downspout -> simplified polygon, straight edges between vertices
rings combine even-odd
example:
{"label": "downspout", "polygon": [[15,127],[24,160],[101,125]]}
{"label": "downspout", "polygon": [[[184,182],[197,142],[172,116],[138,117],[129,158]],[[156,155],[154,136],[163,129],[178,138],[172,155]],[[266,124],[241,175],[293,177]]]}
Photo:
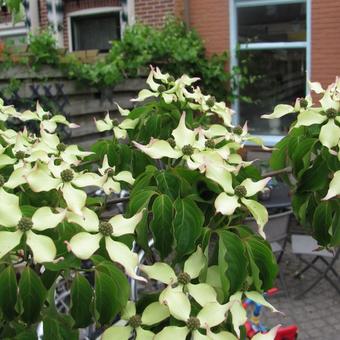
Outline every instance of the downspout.
{"label": "downspout", "polygon": [[184,0],[184,22],[186,23],[187,27],[190,27],[190,0]]}

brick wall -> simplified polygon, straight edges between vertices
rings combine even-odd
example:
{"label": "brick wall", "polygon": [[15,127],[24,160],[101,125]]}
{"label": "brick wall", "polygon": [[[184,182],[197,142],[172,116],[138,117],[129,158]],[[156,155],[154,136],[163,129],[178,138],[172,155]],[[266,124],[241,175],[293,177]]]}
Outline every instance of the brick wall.
{"label": "brick wall", "polygon": [[312,81],[320,81],[325,86],[335,81],[335,76],[340,75],[340,40],[339,36],[340,32],[340,1],[328,0],[312,0],[312,28],[311,37],[312,41],[311,46],[312,53],[311,57],[312,69]]}
{"label": "brick wall", "polygon": [[229,0],[212,0],[208,1],[204,0],[189,0],[190,26],[196,29],[204,41],[206,48],[208,54],[219,53],[229,49]]}
{"label": "brick wall", "polygon": [[135,0],[135,18],[136,22],[138,22],[150,25],[157,27],[161,27],[164,23],[164,19],[169,15],[173,15],[177,14],[177,4],[180,1],[172,0],[147,0],[149,1],[141,0]]}
{"label": "brick wall", "polygon": [[40,26],[43,30],[44,29],[48,27],[48,20],[47,13],[46,0],[39,0],[39,20]]}

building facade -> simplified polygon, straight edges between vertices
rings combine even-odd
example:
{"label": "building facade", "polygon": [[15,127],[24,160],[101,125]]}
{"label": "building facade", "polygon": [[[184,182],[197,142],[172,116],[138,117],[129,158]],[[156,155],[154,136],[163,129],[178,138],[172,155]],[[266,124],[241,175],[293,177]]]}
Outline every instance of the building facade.
{"label": "building facade", "polygon": [[258,119],[259,113],[267,112],[277,103],[291,103],[293,98],[305,96],[308,91],[307,80],[319,81],[325,86],[335,80],[335,75],[340,75],[340,46],[339,42],[340,24],[340,0],[150,0],[24,0],[26,15],[26,23],[20,23],[13,27],[9,22],[10,17],[3,11],[0,22],[0,39],[22,37],[30,31],[51,26],[55,32],[59,46],[64,47],[71,51],[91,49],[107,50],[109,46],[108,40],[121,39],[125,26],[138,22],[160,27],[168,15],[174,15],[182,19],[191,27],[196,29],[205,42],[206,51],[210,55],[228,50],[230,57],[230,69],[246,62],[248,72],[254,79],[253,83],[241,90],[241,95],[261,99],[250,104],[238,101],[233,104],[237,113],[236,120],[241,123],[247,120],[257,133],[266,137],[269,144],[273,143],[285,133],[289,122],[284,120],[280,122],[264,122]]}

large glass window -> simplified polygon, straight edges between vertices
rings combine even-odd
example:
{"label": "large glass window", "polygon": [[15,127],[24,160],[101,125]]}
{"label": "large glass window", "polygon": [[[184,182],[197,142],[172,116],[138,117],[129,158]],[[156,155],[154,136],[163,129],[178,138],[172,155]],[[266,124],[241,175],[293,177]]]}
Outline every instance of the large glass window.
{"label": "large glass window", "polygon": [[248,98],[250,102],[240,99],[236,106],[240,123],[249,122],[252,133],[264,135],[282,135],[286,133],[290,122],[289,118],[268,121],[260,118],[262,114],[271,112],[276,104],[280,103],[293,104],[296,97],[303,97],[306,93],[307,51],[307,26],[306,1],[300,0],[253,0],[249,1],[243,0],[234,0],[236,18],[234,26],[235,49],[237,45],[240,50],[238,54],[238,62],[242,61],[247,65],[248,75],[253,79],[252,83],[240,90],[240,98]]}
{"label": "large glass window", "polygon": [[71,17],[72,46],[72,50],[84,50],[97,49],[104,52],[110,50],[110,41],[120,39],[120,12],[109,12],[100,14],[86,15]]}

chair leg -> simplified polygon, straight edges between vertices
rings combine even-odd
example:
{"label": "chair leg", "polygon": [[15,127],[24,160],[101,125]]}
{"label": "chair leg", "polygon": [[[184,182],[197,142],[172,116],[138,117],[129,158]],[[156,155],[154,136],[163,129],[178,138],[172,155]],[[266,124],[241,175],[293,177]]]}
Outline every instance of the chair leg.
{"label": "chair leg", "polygon": [[[337,277],[339,277],[339,275],[336,270],[332,267],[330,270],[331,270],[333,274]],[[325,259],[326,258],[321,257],[320,259],[327,265],[330,263]]]}
{"label": "chair leg", "polygon": [[[326,278],[329,283],[330,281],[334,288],[335,287],[339,294],[340,294],[340,290],[338,286],[329,278],[327,274],[331,269],[338,258],[340,254],[340,251],[337,252],[337,253],[332,260],[332,261],[329,262],[328,265],[319,277],[316,278],[314,282],[305,289],[294,298],[298,299],[300,298],[304,295],[310,290],[316,286],[322,279]],[[315,270],[316,268],[311,263],[309,267],[314,267]],[[314,263],[316,262],[315,259],[313,259]],[[318,270],[317,270],[317,271],[321,272]]]}
{"label": "chair leg", "polygon": [[294,274],[294,278],[298,278],[299,277],[310,268],[318,261],[319,257],[319,256],[314,257],[314,259],[309,263],[303,259],[304,258],[300,255],[297,255],[301,262],[306,263],[307,263],[307,265],[299,271]]}

